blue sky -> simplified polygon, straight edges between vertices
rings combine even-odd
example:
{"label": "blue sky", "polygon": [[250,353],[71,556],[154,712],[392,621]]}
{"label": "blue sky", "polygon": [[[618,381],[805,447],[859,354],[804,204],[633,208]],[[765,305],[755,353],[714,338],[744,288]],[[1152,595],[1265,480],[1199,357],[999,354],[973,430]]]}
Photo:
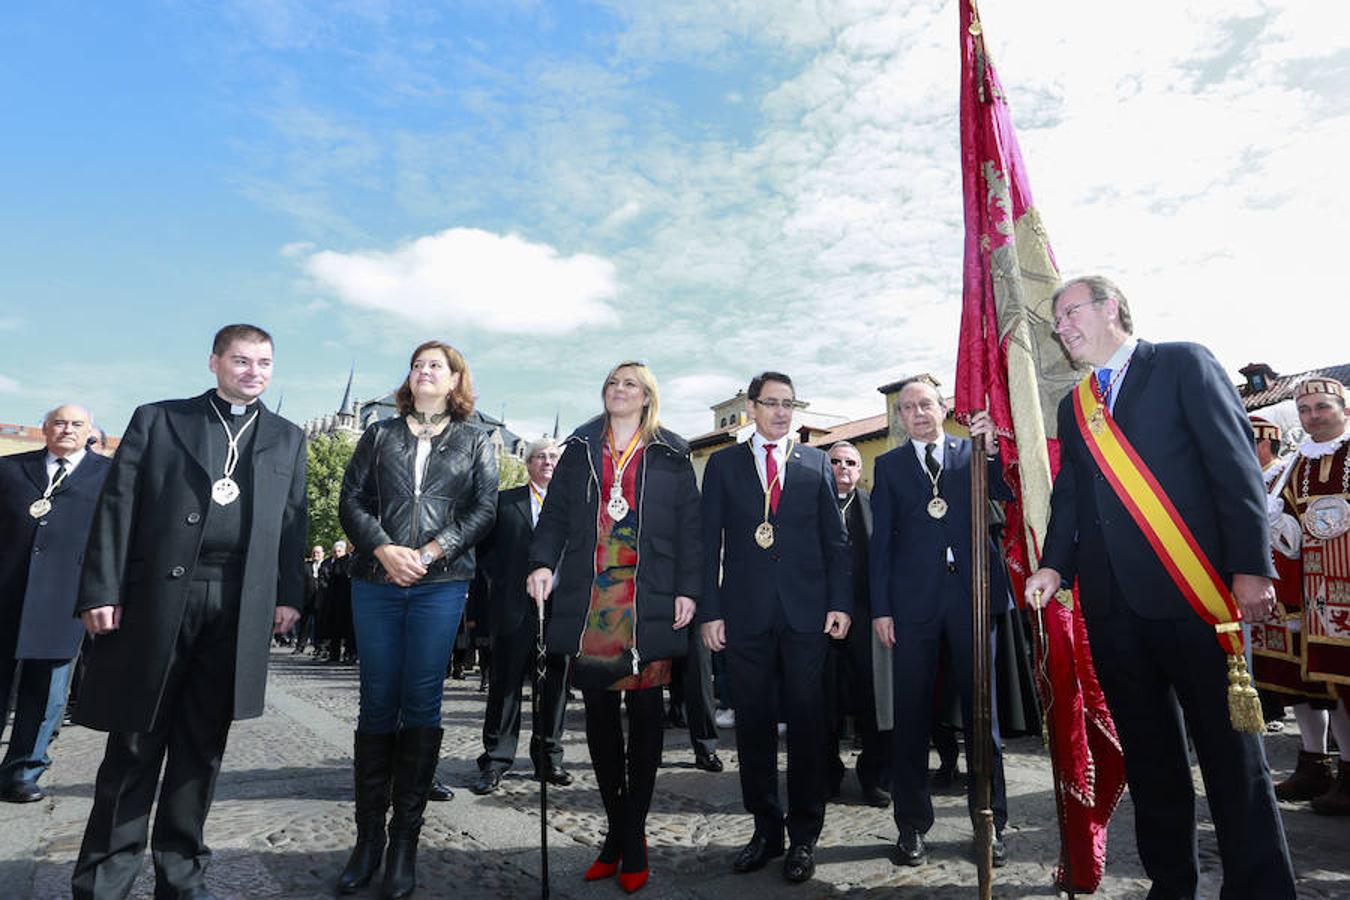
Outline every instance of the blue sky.
{"label": "blue sky", "polygon": [[[277,336],[277,369],[269,399],[298,421],[333,410],[353,360],[359,397],[396,385],[414,343],[435,335],[462,347],[474,368],[482,407],[527,435],[595,412],[599,382],[612,361],[638,356],[658,373],[669,424],[690,435],[708,429],[708,408],[766,366],[789,370],[814,408],[858,417],[882,411],[875,386],[918,370],[953,375],[961,243],[955,2],[681,0],[632,3],[134,1],[8,5],[0,15],[0,348],[0,421],[33,422],[58,401],[84,401],[108,430],[118,433],[136,403],[203,390],[209,335],[225,321],[257,321]],[[1346,360],[1340,234],[1350,186],[1338,169],[1350,149],[1350,19],[1321,4],[1237,2],[1090,4],[1029,0],[982,7],[987,35],[1011,101],[1039,206],[1065,273],[1107,272],[1126,288],[1142,336],[1206,341],[1230,370],[1257,359],[1287,372]]]}

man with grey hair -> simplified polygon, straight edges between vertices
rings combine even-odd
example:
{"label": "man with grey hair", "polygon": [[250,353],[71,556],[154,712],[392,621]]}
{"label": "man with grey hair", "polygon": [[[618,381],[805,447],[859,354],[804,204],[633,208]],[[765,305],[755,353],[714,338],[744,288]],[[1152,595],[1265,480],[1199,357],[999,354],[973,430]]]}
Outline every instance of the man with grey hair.
{"label": "man with grey hair", "polygon": [[1149,897],[1194,897],[1199,879],[1195,795],[1187,747],[1189,737],[1202,773],[1223,867],[1223,897],[1293,898],[1294,878],[1260,735],[1259,715],[1244,706],[1240,687],[1246,674],[1239,619],[1261,620],[1275,608],[1267,506],[1246,412],[1226,373],[1208,349],[1193,343],[1153,343],[1135,338],[1126,298],[1111,281],[1096,276],[1068,281],[1052,298],[1055,331],[1071,360],[1094,368],[1060,403],[1058,414],[1061,466],[1053,486],[1051,513],[1038,570],[1026,580],[1026,601],[1036,607],[1077,582],[1094,665],[1120,737],[1134,810],[1138,854],[1152,884]]}
{"label": "man with grey hair", "polygon": [[48,412],[42,426],[45,448],[0,458],[0,732],[3,727],[17,673],[15,715],[4,760],[0,765],[0,800],[22,803],[41,800],[46,795],[37,782],[51,763],[46,751],[62,716],[73,659],[77,655],[85,629],[73,616],[81,561],[96,502],[108,469],[108,460],[85,449],[92,427],[87,409],[67,403]]}
{"label": "man with grey hair", "polygon": [[[497,789],[504,773],[514,764],[521,722],[522,686],[535,671],[538,630],[537,608],[525,590],[529,546],[561,451],[555,439],[544,437],[532,442],[526,449],[527,484],[500,492],[495,526],[478,550],[488,578],[490,595],[488,625],[491,641],[491,673],[482,735],[484,750],[477,760],[480,775],[470,789],[481,796]],[[571,783],[572,777],[562,768],[562,740],[568,661],[563,657],[551,655],[547,658],[545,681],[533,719],[530,756],[538,777],[561,787]]]}

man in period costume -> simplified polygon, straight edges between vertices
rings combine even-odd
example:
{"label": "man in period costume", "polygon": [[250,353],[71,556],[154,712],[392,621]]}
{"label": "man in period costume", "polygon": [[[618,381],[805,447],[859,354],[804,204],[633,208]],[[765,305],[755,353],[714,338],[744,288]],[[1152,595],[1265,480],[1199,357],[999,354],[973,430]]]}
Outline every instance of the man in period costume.
{"label": "man in period costume", "polygon": [[[970,466],[985,465],[989,472],[989,494],[996,500],[1012,499],[996,458],[972,459],[973,442],[943,433],[946,408],[936,387],[928,380],[918,377],[899,387],[896,408],[910,440],[876,460],[872,498],[873,528],[870,563],[873,628],[884,645],[893,648],[895,741],[891,788],[898,834],[896,862],[915,867],[928,861],[923,836],[934,823],[928,768],[935,688],[944,648],[950,660],[948,670],[959,694],[968,755],[972,749],[973,701],[972,540]],[[1007,802],[997,715],[992,709],[992,758],[993,864],[1001,867],[1007,860],[1002,834],[1007,821]],[[1011,601],[997,546],[985,535],[990,558],[989,591],[991,615],[1006,612]],[[987,414],[973,416],[970,429],[993,440],[993,425]],[[968,807],[975,815],[975,778],[967,781]],[[989,655],[994,658],[992,633]]]}
{"label": "man in period costume", "polygon": [[[890,800],[892,675],[890,651],[870,629],[871,611],[868,557],[873,521],[870,493],[860,485],[863,463],[858,448],[845,440],[832,445],[828,453],[834,477],[839,509],[844,522],[851,554],[853,617],[861,627],[851,628],[844,640],[831,640],[828,698],[831,702],[830,723],[833,729],[829,744],[832,796],[837,795],[846,768],[839,757],[839,732],[844,714],[853,715],[855,730],[861,746],[855,769],[865,804],[880,808],[888,807]],[[879,718],[887,727],[879,727]]]}
{"label": "man in period costume", "polygon": [[47,748],[61,721],[73,660],[79,650],[85,629],[70,615],[75,603],[79,572],[95,504],[109,465],[107,459],[85,449],[91,426],[89,413],[80,406],[64,405],[48,412],[42,425],[46,448],[0,458],[0,733],[3,729],[17,673],[14,716],[7,749],[0,767],[0,800],[23,803],[41,800],[45,795],[38,781],[50,764]]}
{"label": "man in period costume", "polygon": [[[477,761],[480,775],[470,790],[479,795],[496,790],[504,773],[514,764],[522,717],[523,685],[536,674],[538,629],[537,607],[524,588],[529,569],[529,545],[561,452],[555,440],[543,438],[528,445],[526,455],[528,483],[499,493],[497,517],[492,531],[480,548],[490,587],[491,672],[482,735],[484,749]],[[567,659],[552,654],[547,657],[544,686],[532,724],[530,756],[538,777],[547,779],[551,784],[566,786],[573,780],[563,767],[562,740],[566,701]]]}
{"label": "man in period costume", "polygon": [[[736,873],[753,872],[784,851],[784,829],[788,844],[783,876],[793,883],[809,880],[814,872],[814,848],[822,828],[827,794],[825,666],[831,638],[844,638],[848,634],[852,605],[848,546],[828,460],[822,450],[798,445],[790,436],[795,397],[791,380],[782,373],[766,372],[751,380],[746,407],[756,429],[750,440],[711,455],[703,477],[702,514],[705,565],[704,594],[698,610],[703,640],[712,653],[725,650],[729,677],[735,686],[736,733],[743,803],[756,822],[752,838],[734,859]],[[778,794],[777,721],[786,720],[788,767],[786,816]]]}
{"label": "man in period costume", "polygon": [[211,853],[202,836],[231,721],[262,715],[270,636],[293,627],[303,603],[306,447],[301,429],[268,411],[259,399],[272,375],[272,337],[253,325],[231,325],[217,333],[208,363],[217,387],[195,398],[147,404],[136,409],[115,456],[96,509],[75,608],[93,638],[75,720],[80,724],[110,733],[94,787],[94,801],[71,882],[75,898],[124,898],[130,893],[147,840],[151,808],[163,773],[151,844],[158,897],[210,897],[204,874]]}
{"label": "man in period costume", "polygon": [[[1280,670],[1294,695],[1305,699],[1294,707],[1303,744],[1295,774],[1276,789],[1285,800],[1311,800],[1314,811],[1334,815],[1350,815],[1350,721],[1345,704],[1350,695],[1350,432],[1347,428],[1345,387],[1335,379],[1315,376],[1303,379],[1293,393],[1306,436],[1282,481],[1273,523],[1277,546],[1297,559],[1296,577],[1302,588],[1301,611],[1289,626],[1291,656]],[[1339,766],[1327,749],[1328,724],[1339,746]]]}
{"label": "man in period costume", "polygon": [[1134,338],[1128,302],[1108,279],[1091,277],[1067,281],[1052,299],[1056,333],[1071,359],[1095,368],[1061,403],[1057,414],[1062,465],[1055,481],[1041,567],[1026,583],[1027,602],[1037,607],[1077,581],[1094,664],[1120,737],[1135,814],[1138,853],[1152,885],[1149,897],[1194,898],[1199,876],[1194,789],[1186,746],[1189,735],[1203,774],[1223,865],[1223,896],[1276,900],[1295,897],[1292,869],[1262,745],[1259,700],[1248,682],[1240,619],[1264,616],[1275,608],[1266,503],[1245,410],[1223,370],[1208,350],[1192,343],[1152,343]]}

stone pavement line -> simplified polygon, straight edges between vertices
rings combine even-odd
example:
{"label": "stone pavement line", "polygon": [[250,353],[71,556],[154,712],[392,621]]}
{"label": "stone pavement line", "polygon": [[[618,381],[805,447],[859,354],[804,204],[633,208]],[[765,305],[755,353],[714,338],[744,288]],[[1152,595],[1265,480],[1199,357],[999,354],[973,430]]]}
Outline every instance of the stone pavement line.
{"label": "stone pavement line", "polygon": [[[327,898],[354,838],[349,747],[358,704],[355,668],[319,665],[279,650],[273,654],[266,716],[234,725],[206,836],[215,852],[207,882],[221,898]],[[874,897],[950,898],[974,896],[975,870],[969,859],[970,830],[962,796],[937,795],[932,865],[918,870],[898,870],[887,861],[895,830],[888,811],[859,806],[856,779],[845,779],[843,802],[829,805],[813,883],[790,888],[773,865],[752,876],[730,875],[730,857],[751,831],[749,818],[741,810],[732,736],[723,736],[727,772],[714,775],[696,770],[685,732],[671,731],[649,825],[653,879],[640,894],[649,898]],[[465,788],[476,772],[484,698],[473,682],[450,681],[444,694],[445,742],[440,774],[458,788],[455,801],[430,805],[419,860],[420,898],[528,898],[538,896],[538,794],[523,758],[495,794],[476,798]],[[68,879],[89,807],[92,781],[105,741],[101,734],[69,726],[53,746],[54,766],[44,781],[50,799],[25,806],[0,805],[0,900],[68,898]],[[1057,843],[1047,761],[1035,738],[1008,740],[1006,759],[1011,811],[1008,842],[1012,863],[995,873],[995,897],[1053,897],[1048,881]],[[586,885],[579,878],[598,848],[605,826],[586,752],[580,704],[569,712],[564,752],[576,784],[551,791],[551,894],[561,899],[623,896],[613,881]],[[1282,805],[1302,898],[1350,898],[1345,848],[1350,845],[1350,821],[1313,816],[1304,805]],[[1140,898],[1147,892],[1134,851],[1132,814],[1127,800],[1113,821],[1107,876],[1097,898]],[[1213,836],[1201,803],[1202,895],[1218,897],[1218,875]],[[1266,739],[1276,772],[1288,772],[1299,742],[1292,730]],[[147,860],[132,896],[152,897],[153,877]]]}

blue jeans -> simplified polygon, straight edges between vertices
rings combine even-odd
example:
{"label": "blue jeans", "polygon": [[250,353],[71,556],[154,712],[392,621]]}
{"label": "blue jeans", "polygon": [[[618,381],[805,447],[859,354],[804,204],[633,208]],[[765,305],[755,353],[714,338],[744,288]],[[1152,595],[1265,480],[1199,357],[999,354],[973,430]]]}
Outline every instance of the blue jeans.
{"label": "blue jeans", "polygon": [[[34,784],[50,765],[48,746],[60,722],[65,705],[72,660],[33,659],[18,661],[18,688],[15,706],[15,717],[11,731],[8,749],[0,766],[0,787],[22,783]],[[0,706],[8,701],[14,671],[12,659],[0,662],[10,667],[10,678],[0,677]],[[0,730],[3,730],[3,716],[0,714]]]}
{"label": "blue jeans", "polygon": [[352,616],[360,652],[360,705],[358,731],[381,735],[404,729],[440,726],[443,683],[468,592],[468,580],[414,585],[407,588],[352,579]]}

